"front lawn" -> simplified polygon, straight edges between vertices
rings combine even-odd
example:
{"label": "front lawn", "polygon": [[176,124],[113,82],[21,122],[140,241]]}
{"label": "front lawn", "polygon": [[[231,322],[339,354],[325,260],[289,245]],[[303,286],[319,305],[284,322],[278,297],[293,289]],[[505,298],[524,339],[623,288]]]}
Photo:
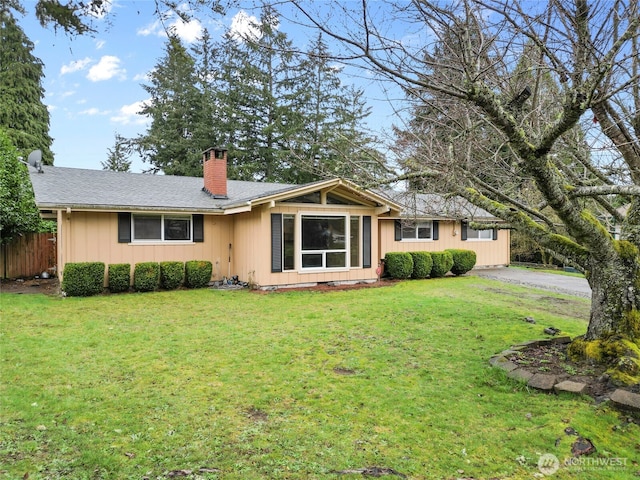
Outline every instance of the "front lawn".
{"label": "front lawn", "polygon": [[[562,461],[571,457],[571,445],[576,437],[564,433],[570,426],[595,444],[600,462],[562,466],[553,479],[576,478],[589,469],[592,478],[612,479],[631,478],[640,470],[640,428],[616,412],[585,399],[532,392],[488,366],[488,358],[516,342],[543,337],[542,329],[552,325],[573,336],[585,332],[588,301],[519,287],[474,277],[402,282],[390,287],[324,293],[295,291],[264,294],[245,291],[196,290],[62,299],[40,295],[1,294],[0,368],[2,372],[0,434],[0,478],[65,479],[223,478],[228,479],[359,479],[358,469],[377,466],[416,479],[476,478],[527,479],[539,474],[538,457],[549,452]],[[536,318],[536,325],[522,321],[527,315]]]}

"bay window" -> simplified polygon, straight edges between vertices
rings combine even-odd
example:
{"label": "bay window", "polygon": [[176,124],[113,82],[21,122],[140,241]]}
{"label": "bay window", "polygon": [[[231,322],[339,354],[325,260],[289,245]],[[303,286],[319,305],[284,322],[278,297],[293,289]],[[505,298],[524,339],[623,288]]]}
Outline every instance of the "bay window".
{"label": "bay window", "polygon": [[344,214],[271,214],[271,272],[357,268],[371,268],[371,216],[351,216]]}

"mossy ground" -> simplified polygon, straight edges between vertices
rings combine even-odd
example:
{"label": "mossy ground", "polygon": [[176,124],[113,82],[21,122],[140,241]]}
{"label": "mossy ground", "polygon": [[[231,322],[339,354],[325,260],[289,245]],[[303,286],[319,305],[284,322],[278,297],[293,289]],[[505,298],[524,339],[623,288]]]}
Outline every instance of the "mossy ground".
{"label": "mossy ground", "polygon": [[615,384],[622,386],[632,386],[640,383],[640,345],[631,339],[620,336],[613,336],[607,339],[587,340],[577,337],[568,348],[568,354],[573,361],[595,362],[608,366],[607,372]]}

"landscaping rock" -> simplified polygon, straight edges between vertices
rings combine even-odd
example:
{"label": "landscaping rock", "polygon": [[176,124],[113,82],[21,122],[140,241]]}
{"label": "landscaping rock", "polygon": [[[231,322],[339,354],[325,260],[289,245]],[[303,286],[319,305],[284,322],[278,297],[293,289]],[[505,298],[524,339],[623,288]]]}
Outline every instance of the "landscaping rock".
{"label": "landscaping rock", "polygon": [[518,368],[518,365],[511,361],[501,354],[490,358],[489,363],[494,367],[500,368],[509,372]]}
{"label": "landscaping rock", "polygon": [[555,375],[539,374],[540,373],[532,375],[528,382],[528,386],[539,390],[550,391],[553,389],[555,384],[556,384],[557,378]]}
{"label": "landscaping rock", "polygon": [[565,392],[577,394],[584,394],[588,386],[584,383],[566,380],[558,383],[553,387],[556,392]]}
{"label": "landscaping rock", "polygon": [[627,410],[640,413],[640,394],[630,392],[626,390],[620,389],[616,389],[612,394],[610,398],[611,402],[617,407],[621,409]]}
{"label": "landscaping rock", "polygon": [[554,327],[549,327],[544,329],[544,333],[550,335],[554,336],[558,334],[560,331],[560,330]]}
{"label": "landscaping rock", "polygon": [[522,368],[518,368],[507,373],[507,377],[508,377],[515,380],[527,382],[533,377],[533,373],[529,372],[529,371]]}

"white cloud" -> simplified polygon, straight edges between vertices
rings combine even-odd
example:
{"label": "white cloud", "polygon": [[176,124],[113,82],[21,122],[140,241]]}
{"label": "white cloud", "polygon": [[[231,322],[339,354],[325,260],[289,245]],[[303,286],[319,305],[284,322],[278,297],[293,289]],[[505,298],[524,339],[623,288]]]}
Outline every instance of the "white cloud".
{"label": "white cloud", "polygon": [[122,106],[117,115],[112,116],[110,120],[121,125],[145,125],[148,121],[147,117],[139,114],[139,113],[149,101],[149,100],[133,102],[132,104]]}
{"label": "white cloud", "polygon": [[102,81],[111,79],[115,77],[122,79],[126,79],[126,70],[120,66],[120,60],[117,56],[107,55],[101,58],[99,62],[91,67],[87,75],[88,79],[94,82]]}
{"label": "white cloud", "polygon": [[79,112],[80,115],[86,115],[90,116],[103,115],[108,114],[108,112],[99,110],[98,108],[93,107]]}
{"label": "white cloud", "polygon": [[247,39],[256,40],[260,38],[261,36],[259,25],[259,21],[257,17],[248,15],[245,11],[241,10],[232,18],[230,29],[231,36],[237,40]]}
{"label": "white cloud", "polygon": [[136,74],[133,78],[134,81],[139,82],[148,82],[150,79],[150,73],[152,72],[145,72],[147,73],[142,73]]}
{"label": "white cloud", "polygon": [[91,62],[91,58],[85,57],[84,59],[73,61],[68,64],[61,67],[60,74],[64,75],[72,73],[86,69]]}
{"label": "white cloud", "polygon": [[[203,28],[201,23],[198,19],[194,18],[187,22],[180,18],[172,11],[167,11],[162,15],[163,21],[157,20],[150,24],[137,30],[137,34],[141,36],[148,36],[153,35],[161,37],[167,37],[167,32],[175,35],[183,41],[187,43],[192,43],[198,39],[202,34]],[[179,7],[186,11],[187,6],[184,5]]]}
{"label": "white cloud", "polygon": [[107,42],[104,40],[96,40],[95,44],[97,50],[101,50],[106,44]]}
{"label": "white cloud", "polygon": [[193,19],[188,22],[183,21],[181,18],[177,18],[169,27],[170,32],[174,34],[187,43],[194,43],[202,34],[203,28],[199,20]]}
{"label": "white cloud", "polygon": [[157,35],[161,35],[160,30],[161,32],[161,23],[157,20],[152,23],[144,27],[139,28],[136,33],[141,36]]}

